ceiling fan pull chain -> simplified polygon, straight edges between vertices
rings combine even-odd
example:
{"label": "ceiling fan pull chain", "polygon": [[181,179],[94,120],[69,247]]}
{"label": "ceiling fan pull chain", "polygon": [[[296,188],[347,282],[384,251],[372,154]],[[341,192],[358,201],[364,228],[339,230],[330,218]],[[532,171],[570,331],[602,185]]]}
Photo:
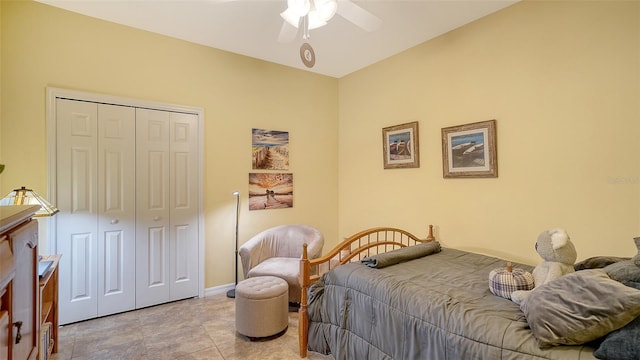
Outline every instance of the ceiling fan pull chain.
{"label": "ceiling fan pull chain", "polygon": [[309,31],[309,23],[308,14],[304,15],[306,16],[301,17],[301,21],[303,26],[303,38],[304,40],[308,40],[310,38]]}

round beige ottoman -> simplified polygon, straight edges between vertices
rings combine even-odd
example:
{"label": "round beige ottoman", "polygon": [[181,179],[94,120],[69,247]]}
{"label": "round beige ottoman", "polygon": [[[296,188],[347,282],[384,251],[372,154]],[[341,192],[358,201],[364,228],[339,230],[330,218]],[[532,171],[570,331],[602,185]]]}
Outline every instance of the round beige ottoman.
{"label": "round beige ottoman", "polygon": [[286,329],[288,325],[288,285],[286,281],[280,278],[271,276],[260,276],[246,279],[238,283],[235,290],[235,304],[236,328],[239,333],[250,338],[268,337],[279,333]]}

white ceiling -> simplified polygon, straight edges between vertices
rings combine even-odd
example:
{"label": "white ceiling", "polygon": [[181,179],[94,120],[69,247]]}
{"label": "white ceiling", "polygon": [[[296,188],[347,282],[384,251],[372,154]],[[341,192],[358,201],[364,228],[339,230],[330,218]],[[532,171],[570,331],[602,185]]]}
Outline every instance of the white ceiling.
{"label": "white ceiling", "polygon": [[355,4],[381,19],[383,24],[375,31],[367,32],[339,15],[334,16],[326,26],[310,31],[310,39],[306,41],[313,47],[316,57],[315,67],[306,69],[299,56],[299,47],[305,42],[300,35],[292,42],[284,43],[278,41],[283,21],[279,14],[287,8],[287,0],[36,0],[40,2],[86,15],[227,51],[339,78],[517,2],[519,0],[352,0]]}

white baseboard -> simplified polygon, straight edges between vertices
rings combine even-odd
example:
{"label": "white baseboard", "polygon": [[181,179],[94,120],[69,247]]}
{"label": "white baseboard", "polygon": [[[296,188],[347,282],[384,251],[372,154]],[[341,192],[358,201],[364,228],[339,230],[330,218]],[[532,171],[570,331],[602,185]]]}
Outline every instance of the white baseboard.
{"label": "white baseboard", "polygon": [[231,290],[236,286],[233,283],[205,289],[204,294],[205,297],[212,296],[220,294],[226,294],[227,291]]}

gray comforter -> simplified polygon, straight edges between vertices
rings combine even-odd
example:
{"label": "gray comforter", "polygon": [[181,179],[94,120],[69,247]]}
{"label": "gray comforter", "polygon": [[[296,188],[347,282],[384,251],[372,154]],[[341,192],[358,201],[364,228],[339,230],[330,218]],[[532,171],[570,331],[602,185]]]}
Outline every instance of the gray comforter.
{"label": "gray comforter", "polygon": [[[492,269],[505,266],[505,260],[443,247],[441,252],[380,269],[373,269],[359,263],[346,264],[327,273],[309,290],[309,350],[333,355],[336,360],[411,359],[455,360],[468,359],[593,359],[593,348],[580,346],[562,346],[546,349],[539,348],[518,305],[509,300],[491,294],[488,287],[489,273]],[[531,272],[531,266],[517,265]]]}

